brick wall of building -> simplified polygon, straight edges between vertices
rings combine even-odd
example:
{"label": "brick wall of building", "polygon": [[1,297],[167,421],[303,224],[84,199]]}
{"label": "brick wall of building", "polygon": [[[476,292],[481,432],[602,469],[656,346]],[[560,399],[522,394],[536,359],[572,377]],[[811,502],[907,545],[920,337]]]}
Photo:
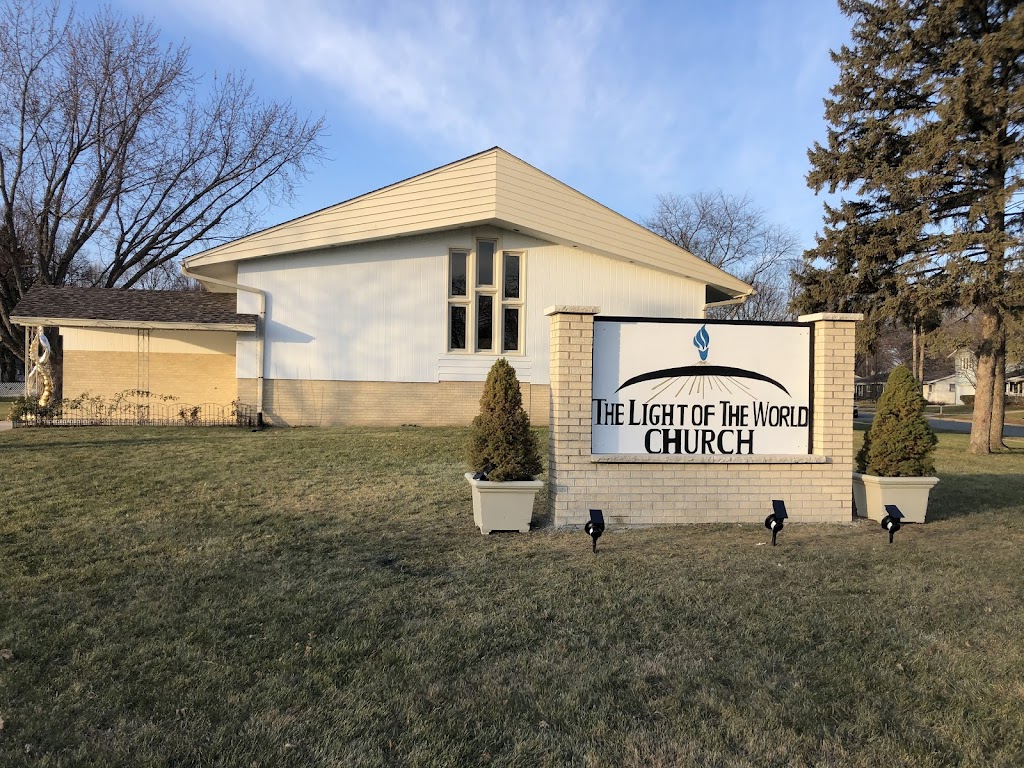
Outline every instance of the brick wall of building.
{"label": "brick wall of building", "polygon": [[640,525],[705,522],[761,522],[771,511],[771,499],[784,499],[791,518],[802,521],[835,522],[851,520],[853,440],[852,416],[855,321],[861,316],[824,314],[802,317],[801,321],[814,323],[812,455],[768,461],[759,456],[676,457],[672,456],[600,457],[591,455],[591,418],[593,329],[597,307],[556,307],[549,310],[551,329],[551,380],[549,452],[549,502],[556,525],[578,525],[587,521],[589,508],[600,508],[610,525]]}
{"label": "brick wall of building", "polygon": [[[426,426],[468,425],[479,412],[479,404],[484,382],[441,382],[433,383],[288,380],[265,380],[263,413],[268,423],[280,426],[325,426],[348,425],[391,426],[406,424]],[[546,425],[548,418],[548,386],[523,383],[521,387],[524,405],[534,425]],[[238,379],[239,400],[246,403],[256,404],[256,379]]]}
{"label": "brick wall of building", "polygon": [[[148,391],[158,395],[174,395],[178,402],[194,405],[209,403],[228,405],[237,397],[237,384],[234,355],[220,354],[160,353],[151,352],[148,357]],[[122,352],[75,350],[65,350],[63,360],[64,397],[72,398],[84,393],[109,399],[126,390],[138,389],[146,380],[145,374],[141,378],[138,352]]]}

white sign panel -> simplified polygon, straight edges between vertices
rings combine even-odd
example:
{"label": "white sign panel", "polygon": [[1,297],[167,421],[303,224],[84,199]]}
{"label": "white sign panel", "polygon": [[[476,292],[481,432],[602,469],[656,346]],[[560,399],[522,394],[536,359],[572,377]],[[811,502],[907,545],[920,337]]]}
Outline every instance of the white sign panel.
{"label": "white sign panel", "polygon": [[595,318],[593,353],[592,450],[594,454],[768,455],[809,454],[811,428],[811,326],[798,324],[775,324],[700,320],[672,321]]}

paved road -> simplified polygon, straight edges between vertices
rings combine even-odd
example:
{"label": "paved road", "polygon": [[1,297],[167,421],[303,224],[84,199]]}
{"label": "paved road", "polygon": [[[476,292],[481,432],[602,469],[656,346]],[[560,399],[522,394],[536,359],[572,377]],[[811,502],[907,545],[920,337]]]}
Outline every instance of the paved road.
{"label": "paved road", "polygon": [[[926,416],[934,430],[946,432],[970,433],[971,425],[970,421],[960,421],[940,418],[932,416]],[[1024,426],[1006,425],[1004,428],[1004,437],[1024,437]],[[854,419],[855,422],[870,424],[874,414],[861,414],[858,418]]]}

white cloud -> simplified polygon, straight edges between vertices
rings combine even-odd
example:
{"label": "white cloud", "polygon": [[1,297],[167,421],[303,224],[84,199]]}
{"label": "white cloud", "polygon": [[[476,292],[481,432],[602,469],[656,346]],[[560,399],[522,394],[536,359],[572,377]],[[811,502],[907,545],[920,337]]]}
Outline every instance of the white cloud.
{"label": "white cloud", "polygon": [[501,2],[460,3],[453,0],[387,1],[379,3],[273,2],[269,0],[178,0],[177,8],[279,67],[314,80],[375,119],[405,132],[415,141],[442,142],[466,154],[498,144],[542,167],[563,167],[585,162],[604,147],[629,145],[650,148],[637,154],[649,163],[665,146],[664,124],[654,92],[618,76],[608,54],[615,36],[616,11],[606,2],[587,0],[542,5]]}

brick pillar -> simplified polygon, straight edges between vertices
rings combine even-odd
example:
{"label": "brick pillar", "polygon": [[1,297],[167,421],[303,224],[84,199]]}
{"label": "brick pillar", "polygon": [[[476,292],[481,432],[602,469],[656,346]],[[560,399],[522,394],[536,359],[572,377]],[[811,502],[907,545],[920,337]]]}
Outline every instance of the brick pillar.
{"label": "brick pillar", "polygon": [[[852,418],[854,399],[855,335],[856,322],[862,319],[862,314],[819,313],[799,317],[800,322],[814,323],[814,356],[813,367],[814,385],[812,453],[829,456],[834,467],[843,469],[842,485],[846,488],[852,485],[853,440]],[[843,501],[848,502],[849,493],[844,489]]]}
{"label": "brick pillar", "polygon": [[585,482],[585,467],[589,467],[591,450],[591,407],[594,316],[601,310],[592,306],[553,306],[544,311],[550,318],[550,353],[549,446],[549,507],[556,525],[583,524],[585,513],[582,509],[570,509],[570,489],[574,484]]}
{"label": "brick pillar", "polygon": [[843,520],[849,516],[852,504],[853,438],[852,418],[854,397],[855,337],[856,322],[863,318],[862,314],[817,313],[799,317],[800,322],[814,323],[814,358],[813,365],[814,387],[812,453],[829,457],[828,468],[823,479],[827,483],[831,504],[823,499],[822,504],[827,511],[825,519]]}

